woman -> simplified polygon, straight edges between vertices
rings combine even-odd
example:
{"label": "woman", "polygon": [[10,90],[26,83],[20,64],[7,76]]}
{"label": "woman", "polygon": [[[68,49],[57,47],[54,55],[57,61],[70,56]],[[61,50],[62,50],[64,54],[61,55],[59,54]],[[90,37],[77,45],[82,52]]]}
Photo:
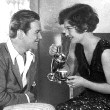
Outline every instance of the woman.
{"label": "woman", "polygon": [[[110,43],[107,41],[96,36],[92,33],[95,29],[99,21],[98,17],[96,13],[91,6],[90,6],[86,4],[75,4],[75,5],[60,12],[59,17],[59,22],[60,24],[64,24],[65,34],[68,35],[68,33],[70,38],[71,36],[71,43],[69,55],[73,60],[71,60],[74,65],[74,60],[77,59],[78,67],[78,71],[77,71],[80,76],[79,75],[69,76],[67,82],[68,85],[74,88],[81,86],[85,88],[85,90],[79,95],[74,98],[67,101],[58,105],[57,104],[56,110],[110,110]],[[49,53],[54,56],[57,47],[55,45],[51,45],[53,46],[50,46]],[[73,73],[73,69],[71,65],[70,69]],[[75,49],[74,47],[75,44]]]}

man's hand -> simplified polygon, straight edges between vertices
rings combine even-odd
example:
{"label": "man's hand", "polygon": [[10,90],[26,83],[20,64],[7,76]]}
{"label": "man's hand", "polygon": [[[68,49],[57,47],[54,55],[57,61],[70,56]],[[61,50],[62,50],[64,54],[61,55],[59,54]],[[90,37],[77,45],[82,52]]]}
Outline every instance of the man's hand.
{"label": "man's hand", "polygon": [[28,91],[26,94],[27,94],[30,100],[30,102],[35,102],[36,100],[33,93],[32,93]]}

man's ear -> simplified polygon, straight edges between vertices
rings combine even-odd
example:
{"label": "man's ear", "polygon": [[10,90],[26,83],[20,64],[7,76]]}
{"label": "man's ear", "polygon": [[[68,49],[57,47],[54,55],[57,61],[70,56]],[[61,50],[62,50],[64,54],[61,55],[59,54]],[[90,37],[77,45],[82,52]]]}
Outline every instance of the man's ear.
{"label": "man's ear", "polygon": [[18,40],[19,39],[21,39],[22,40],[25,34],[22,30],[18,30],[17,33]]}

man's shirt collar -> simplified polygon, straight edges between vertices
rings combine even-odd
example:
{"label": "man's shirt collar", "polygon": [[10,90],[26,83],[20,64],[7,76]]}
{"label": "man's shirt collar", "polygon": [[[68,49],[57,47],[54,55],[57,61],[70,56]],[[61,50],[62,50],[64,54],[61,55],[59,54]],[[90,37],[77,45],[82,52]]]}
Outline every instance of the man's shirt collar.
{"label": "man's shirt collar", "polygon": [[9,38],[6,44],[7,44],[8,49],[12,60],[13,64],[15,63],[15,59],[19,54],[15,49],[13,46],[12,42],[11,42],[10,38]]}
{"label": "man's shirt collar", "polygon": [[[15,58],[19,55],[20,55],[17,51],[13,46],[12,42],[11,42],[10,38],[9,38],[6,44],[7,44],[8,49],[12,60],[13,64],[15,64]],[[32,50],[30,50],[26,52],[26,57],[28,55],[32,55],[33,57],[33,63],[35,60],[35,55],[30,51]]]}

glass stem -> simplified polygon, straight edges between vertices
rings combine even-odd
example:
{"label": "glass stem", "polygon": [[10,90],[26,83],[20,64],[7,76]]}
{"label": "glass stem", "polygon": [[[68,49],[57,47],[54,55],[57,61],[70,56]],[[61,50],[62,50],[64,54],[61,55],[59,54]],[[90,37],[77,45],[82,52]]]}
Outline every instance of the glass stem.
{"label": "glass stem", "polygon": [[69,97],[70,99],[73,98],[73,88],[71,87],[69,87]]}

